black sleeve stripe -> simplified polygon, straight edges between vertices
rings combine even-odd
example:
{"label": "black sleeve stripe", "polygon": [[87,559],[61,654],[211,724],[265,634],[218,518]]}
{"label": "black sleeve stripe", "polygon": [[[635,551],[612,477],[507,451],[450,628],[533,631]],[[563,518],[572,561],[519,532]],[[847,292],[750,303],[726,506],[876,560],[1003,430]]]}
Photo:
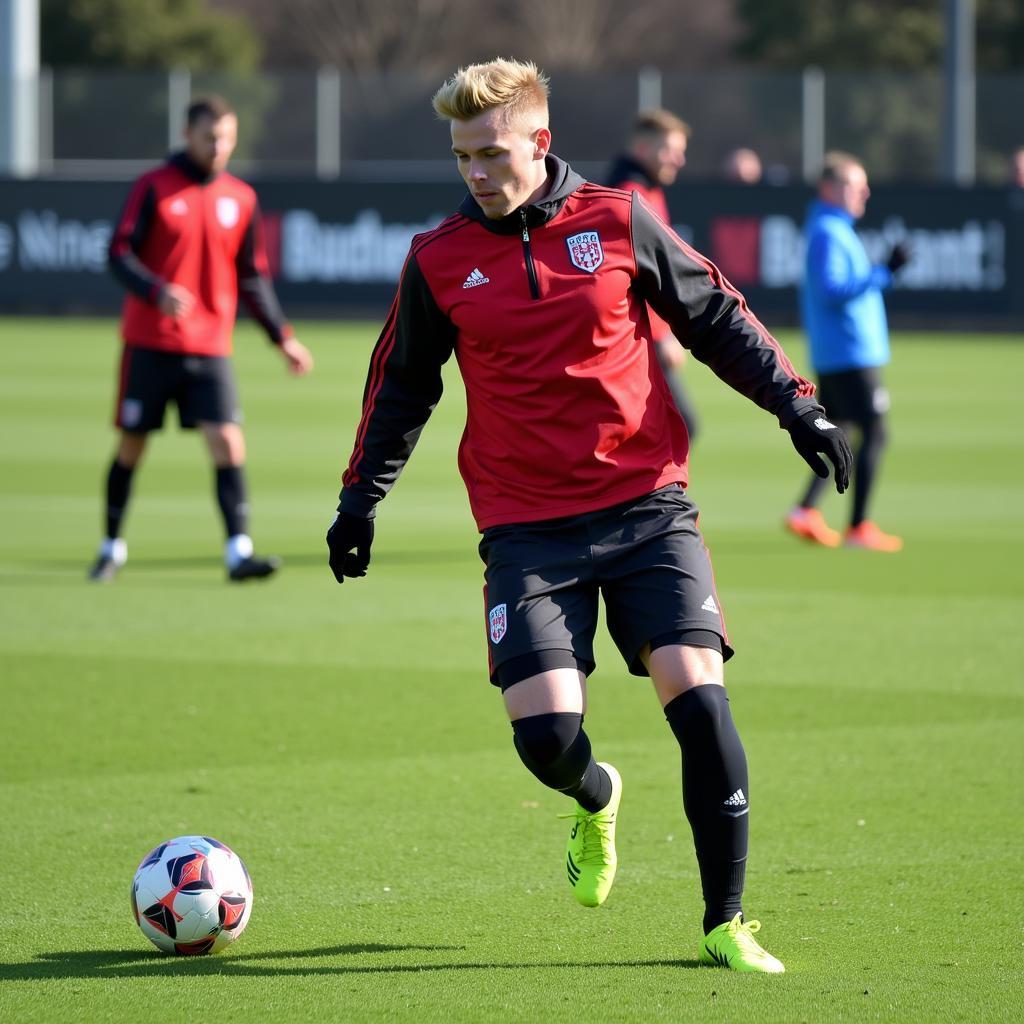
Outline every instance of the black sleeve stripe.
{"label": "black sleeve stripe", "polygon": [[148,226],[146,212],[151,208],[153,187],[151,180],[151,174],[147,174],[136,183],[128,197],[120,219],[113,234],[110,249],[112,254],[121,255],[140,240],[135,237]]}
{"label": "black sleeve stripe", "polygon": [[142,262],[138,254],[143,245],[151,224],[156,201],[153,180],[158,171],[144,174],[134,185],[110,240],[108,251],[108,264],[111,271],[121,284],[144,301],[154,303],[163,280]]}
{"label": "black sleeve stripe", "polygon": [[371,359],[371,365],[363,401],[363,410],[355,441],[355,446],[348,468],[343,476],[343,485],[349,487],[360,481],[359,466],[363,458],[365,438],[383,381],[385,364],[395,345],[397,315],[404,277],[409,264],[411,254],[403,267],[395,297],[390,308],[384,327]]}

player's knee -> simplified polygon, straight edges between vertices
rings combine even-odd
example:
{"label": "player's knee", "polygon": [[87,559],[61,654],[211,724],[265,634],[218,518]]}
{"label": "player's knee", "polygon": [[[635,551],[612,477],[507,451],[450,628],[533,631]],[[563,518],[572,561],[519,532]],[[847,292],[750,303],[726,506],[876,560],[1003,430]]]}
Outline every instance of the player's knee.
{"label": "player's knee", "polygon": [[115,458],[118,463],[129,469],[134,468],[140,460],[145,450],[147,435],[142,433],[123,431],[122,430]]}
{"label": "player's knee", "polygon": [[691,706],[697,707],[697,715],[703,717],[708,726],[717,730],[721,727],[723,720],[729,718],[729,707],[724,686],[704,685],[695,688]]}
{"label": "player's knee", "polygon": [[718,685],[710,684],[691,687],[665,706],[666,717],[672,725],[676,720],[685,721],[686,728],[689,733],[705,736],[712,736],[719,733],[725,728],[733,728],[725,687]]}
{"label": "player's knee", "polygon": [[550,713],[522,718],[512,722],[515,746],[522,757],[539,766],[554,765],[566,755],[581,732],[582,716],[576,713]]}
{"label": "player's knee", "polygon": [[551,713],[522,718],[512,722],[515,747],[526,767],[543,783],[552,788],[563,789],[578,782],[591,759],[590,743],[582,729],[582,715],[575,713]]}
{"label": "player's knee", "polygon": [[[711,685],[724,685],[724,657],[721,638],[713,632],[701,630],[667,634],[652,640],[645,654],[644,662],[653,680],[656,692],[663,706],[670,700],[691,689]],[[699,643],[708,646],[695,646]]]}
{"label": "player's knee", "polygon": [[232,423],[219,423],[215,424],[204,424],[202,428],[214,461],[219,466],[239,466],[244,464],[245,458],[245,448],[244,435],[239,425]]}

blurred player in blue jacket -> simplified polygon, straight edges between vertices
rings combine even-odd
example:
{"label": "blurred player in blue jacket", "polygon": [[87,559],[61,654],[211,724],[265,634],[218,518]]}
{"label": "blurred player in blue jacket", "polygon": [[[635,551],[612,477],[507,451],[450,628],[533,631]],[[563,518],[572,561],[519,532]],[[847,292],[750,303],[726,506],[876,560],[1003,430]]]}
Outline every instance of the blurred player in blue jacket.
{"label": "blurred player in blue jacket", "polygon": [[828,526],[817,507],[827,482],[815,475],[786,520],[786,527],[801,538],[830,547],[849,546],[892,552],[902,548],[902,539],[884,532],[867,517],[867,508],[887,438],[885,415],[889,407],[889,396],[881,380],[881,369],[890,359],[887,319],[882,294],[909,257],[903,246],[895,245],[884,264],[873,265],[853,225],[863,215],[870,192],[864,166],[849,153],[827,153],[816,200],[811,206],[805,229],[806,247],[805,279],[801,294],[801,311],[812,363],[819,380],[819,394],[830,415],[856,438],[852,515],[844,535]]}

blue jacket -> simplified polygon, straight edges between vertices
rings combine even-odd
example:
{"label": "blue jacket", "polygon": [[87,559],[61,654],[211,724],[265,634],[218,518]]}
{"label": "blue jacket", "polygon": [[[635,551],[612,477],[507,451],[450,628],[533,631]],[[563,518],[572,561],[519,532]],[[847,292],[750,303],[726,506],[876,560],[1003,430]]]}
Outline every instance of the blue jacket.
{"label": "blue jacket", "polygon": [[811,362],[816,372],[822,373],[881,366],[889,361],[889,337],[882,290],[891,284],[892,274],[885,265],[872,265],[863,244],[854,231],[853,217],[841,208],[817,200],[811,205],[805,228],[805,277],[801,293],[801,309],[804,327],[808,336]]}

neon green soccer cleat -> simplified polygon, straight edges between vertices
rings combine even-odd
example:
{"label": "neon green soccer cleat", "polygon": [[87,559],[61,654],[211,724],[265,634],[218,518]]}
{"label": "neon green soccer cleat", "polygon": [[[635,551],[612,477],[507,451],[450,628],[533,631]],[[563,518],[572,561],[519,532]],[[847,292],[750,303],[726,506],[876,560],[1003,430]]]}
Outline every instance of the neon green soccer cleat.
{"label": "neon green soccer cleat", "polygon": [[740,972],[773,973],[785,973],[784,965],[760,946],[753,936],[761,927],[759,921],[742,922],[742,914],[737,914],[732,920],[713,929],[702,941],[699,954],[701,964],[716,965]]}
{"label": "neon green soccer cleat", "polygon": [[576,819],[567,842],[566,866],[568,877],[576,898],[583,906],[596,907],[602,904],[610,891],[616,873],[617,861],[615,846],[615,833],[616,819],[622,791],[622,781],[616,769],[607,763],[599,763],[611,779],[612,793],[608,804],[601,811],[589,812],[577,804],[574,812],[560,817]]}

